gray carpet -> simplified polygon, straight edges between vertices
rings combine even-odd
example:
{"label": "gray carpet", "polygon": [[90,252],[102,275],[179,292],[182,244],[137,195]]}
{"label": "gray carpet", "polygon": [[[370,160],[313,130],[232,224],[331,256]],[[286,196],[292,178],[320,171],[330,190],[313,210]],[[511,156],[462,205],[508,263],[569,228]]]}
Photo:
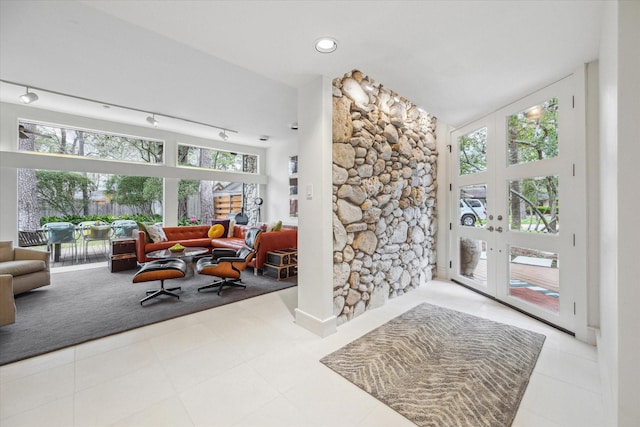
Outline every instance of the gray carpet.
{"label": "gray carpet", "polygon": [[545,339],[544,335],[424,303],[396,318],[322,359],[321,362],[398,412],[419,426],[493,426],[511,426]]}
{"label": "gray carpet", "polygon": [[8,363],[142,326],[268,293],[296,285],[296,277],[279,281],[259,275],[255,276],[251,270],[245,271],[241,277],[247,289],[225,289],[219,297],[214,289],[197,293],[197,288],[213,282],[214,277],[197,275],[190,278],[165,281],[165,287],[181,286],[180,299],[164,296],[148,301],[141,307],[139,300],[144,298],[146,289],[158,289],[161,282],[131,283],[136,270],[112,273],[106,267],[52,274],[51,285],[16,296],[17,323],[0,328],[0,366]]}

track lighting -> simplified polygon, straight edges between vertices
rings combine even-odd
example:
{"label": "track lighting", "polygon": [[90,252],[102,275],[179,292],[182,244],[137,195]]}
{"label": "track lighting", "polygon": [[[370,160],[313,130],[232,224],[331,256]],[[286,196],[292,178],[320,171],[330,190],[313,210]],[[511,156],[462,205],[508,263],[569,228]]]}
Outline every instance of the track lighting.
{"label": "track lighting", "polygon": [[[28,86],[24,83],[11,81],[0,79],[0,83],[26,88],[26,93],[19,96],[19,100],[25,104],[28,104],[37,101],[40,97],[29,89],[33,88],[39,91],[70,98],[84,102],[101,104],[105,109],[114,108],[119,108],[144,114],[151,114],[146,118],[146,122],[155,127],[159,126],[159,122],[155,117],[155,113],[149,113],[149,110],[108,102],[61,92],[39,87]],[[222,127],[214,124],[202,122],[169,114],[159,113],[157,114],[163,118],[179,120],[188,123],[220,130],[219,137],[226,142],[228,138],[227,132],[237,133],[239,131]],[[20,138],[24,139],[27,134],[32,132],[25,131],[27,133],[20,133]]]}
{"label": "track lighting", "polygon": [[26,93],[22,95],[19,97],[20,101],[24,103],[25,104],[29,104],[38,100],[39,98],[37,94],[32,92],[29,92],[29,87],[26,87]]}
{"label": "track lighting", "polygon": [[155,118],[155,114],[152,114],[152,116],[148,116],[146,119],[146,121],[150,124],[155,127],[157,127],[159,123]]}

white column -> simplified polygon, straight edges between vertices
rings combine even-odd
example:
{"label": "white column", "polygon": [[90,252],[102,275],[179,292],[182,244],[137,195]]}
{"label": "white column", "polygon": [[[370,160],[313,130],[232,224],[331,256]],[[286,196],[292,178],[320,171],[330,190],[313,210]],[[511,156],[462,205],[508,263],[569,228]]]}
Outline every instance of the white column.
{"label": "white column", "polygon": [[[18,222],[17,169],[12,165],[2,162],[0,168],[0,240],[12,240],[17,247],[18,237],[17,228]],[[17,149],[18,133],[17,115],[8,109],[3,103],[0,107],[0,117],[2,117],[2,126],[0,126],[0,151],[14,151]]]}
{"label": "white column", "polygon": [[299,89],[298,106],[299,140],[298,177],[298,203],[299,208],[298,231],[298,307],[296,311],[296,323],[323,337],[336,332],[336,317],[333,313],[333,249],[332,196],[332,99],[331,80],[326,77],[318,77],[307,85]]}
{"label": "white column", "polygon": [[[166,226],[178,226],[178,192],[179,178],[165,177],[163,180],[163,224]],[[173,138],[165,138],[164,155],[164,162],[166,166],[173,167],[177,167],[177,141]]]}

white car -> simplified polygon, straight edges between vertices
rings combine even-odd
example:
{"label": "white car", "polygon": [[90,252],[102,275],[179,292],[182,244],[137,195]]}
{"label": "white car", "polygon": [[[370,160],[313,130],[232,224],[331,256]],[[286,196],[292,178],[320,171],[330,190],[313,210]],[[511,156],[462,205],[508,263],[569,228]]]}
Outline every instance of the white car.
{"label": "white car", "polygon": [[475,199],[460,199],[460,221],[463,226],[474,226],[476,221],[485,220],[487,216],[485,204],[481,200]]}

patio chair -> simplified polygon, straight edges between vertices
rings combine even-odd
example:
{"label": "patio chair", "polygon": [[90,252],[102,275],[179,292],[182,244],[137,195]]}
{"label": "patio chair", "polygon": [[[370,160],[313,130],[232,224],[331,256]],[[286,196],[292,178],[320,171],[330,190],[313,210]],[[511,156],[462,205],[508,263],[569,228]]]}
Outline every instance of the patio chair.
{"label": "patio chair", "polygon": [[86,263],[89,243],[93,241],[103,241],[103,253],[107,254],[107,242],[111,241],[112,227],[108,224],[101,221],[83,221],[78,224],[83,241],[84,260]]}
{"label": "patio chair", "polygon": [[114,220],[111,225],[113,230],[112,239],[124,238],[135,238],[133,233],[138,227],[136,222],[132,220]]}
{"label": "patio chair", "polygon": [[74,224],[67,222],[54,222],[43,225],[42,229],[46,232],[47,238],[47,248],[52,254],[54,261],[58,261],[60,256],[63,243],[69,243],[73,248],[73,261],[77,260],[77,243],[76,228]]}

